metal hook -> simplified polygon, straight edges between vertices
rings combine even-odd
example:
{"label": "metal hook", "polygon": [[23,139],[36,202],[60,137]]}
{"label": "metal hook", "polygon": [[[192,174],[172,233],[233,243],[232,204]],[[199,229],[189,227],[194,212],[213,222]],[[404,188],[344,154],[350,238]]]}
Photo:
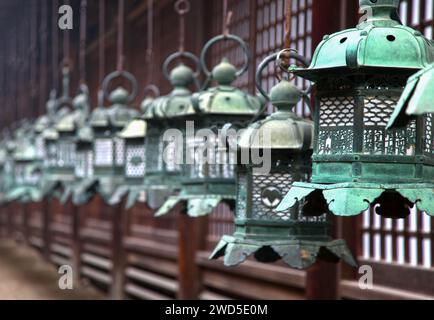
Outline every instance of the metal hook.
{"label": "metal hook", "polygon": [[186,15],[190,10],[191,6],[189,1],[187,0],[177,0],[174,7],[176,12],[181,16]]}

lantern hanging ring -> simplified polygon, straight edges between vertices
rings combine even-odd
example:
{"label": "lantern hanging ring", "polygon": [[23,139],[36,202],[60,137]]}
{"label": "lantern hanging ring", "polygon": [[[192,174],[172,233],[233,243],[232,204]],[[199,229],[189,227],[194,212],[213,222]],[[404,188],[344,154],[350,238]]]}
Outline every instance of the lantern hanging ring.
{"label": "lantern hanging ring", "polygon": [[155,85],[154,84],[150,84],[146,86],[145,86],[144,90],[144,94],[145,98],[148,94],[152,94],[150,95],[156,97],[160,96],[160,92],[159,88]]}
{"label": "lantern hanging ring", "polygon": [[236,77],[239,77],[247,71],[250,64],[251,58],[251,54],[249,49],[244,41],[239,37],[235,35],[229,34],[223,34],[213,38],[206,43],[201,53],[200,59],[200,63],[203,70],[206,76],[210,78],[212,74],[206,65],[206,57],[209,50],[216,44],[221,41],[233,41],[237,43],[241,48],[244,54],[244,63],[242,67],[236,72]]}
{"label": "lantern hanging ring", "polygon": [[[290,74],[292,73],[288,68],[283,65],[281,57],[284,53],[288,53],[288,59],[294,59],[299,62],[306,68],[309,64],[308,60],[302,56],[298,54],[295,50],[286,48],[288,49],[284,49],[278,53],[273,54],[264,59],[258,67],[255,80],[256,86],[259,92],[269,101],[270,99],[269,95],[265,91],[262,87],[262,77],[261,77],[263,70],[267,67],[270,62],[275,61],[278,67],[284,72]],[[301,90],[301,91],[305,97],[311,92],[312,86],[311,85],[305,90]]]}
{"label": "lantern hanging ring", "polygon": [[201,67],[199,59],[192,53],[183,51],[179,51],[174,53],[167,57],[163,64],[163,75],[164,75],[166,79],[170,81],[170,76],[169,67],[172,62],[179,58],[186,58],[192,61],[195,65],[196,69],[194,73],[194,78],[196,79],[200,76]]}
{"label": "lantern hanging ring", "polygon": [[138,89],[138,85],[136,80],[134,76],[130,73],[124,70],[121,71],[117,70],[107,75],[103,82],[102,87],[102,91],[105,98],[108,99],[108,86],[110,82],[117,78],[123,77],[124,78],[130,82],[132,89],[132,90],[127,99],[128,102],[131,102],[136,97]]}
{"label": "lantern hanging ring", "polygon": [[190,2],[187,0],[177,0],[175,4],[175,10],[180,16],[184,16],[185,15],[190,11],[191,7]]}

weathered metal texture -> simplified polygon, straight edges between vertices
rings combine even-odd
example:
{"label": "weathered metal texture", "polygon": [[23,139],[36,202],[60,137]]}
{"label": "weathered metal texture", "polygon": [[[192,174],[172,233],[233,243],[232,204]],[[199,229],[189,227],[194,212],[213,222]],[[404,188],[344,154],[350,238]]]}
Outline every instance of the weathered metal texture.
{"label": "weathered metal texture", "polygon": [[[182,117],[194,113],[191,101],[192,92],[188,87],[197,82],[197,78],[199,74],[199,69],[195,72],[189,67],[180,62],[169,74],[168,67],[176,58],[181,57],[188,58],[198,65],[198,58],[189,52],[177,52],[168,57],[163,65],[163,73],[172,86],[172,91],[167,95],[158,97],[148,105],[142,117],[147,123],[148,129],[145,141],[145,147],[147,155],[146,160],[146,173],[143,184],[146,190],[148,205],[154,209],[160,208],[171,194],[178,192],[181,184],[182,168],[176,156],[182,147],[182,142],[176,141],[169,141],[165,136],[166,130],[177,130],[184,131],[185,122],[181,122]],[[169,154],[173,155],[171,158]]]}
{"label": "weathered metal texture", "polygon": [[[388,128],[401,127],[408,125],[409,121],[415,118],[415,116],[419,116],[427,114],[432,124],[432,115],[434,112],[434,63],[421,71],[410,77],[396,108],[395,109],[388,124]],[[431,138],[432,142],[434,140],[432,136]]]}
{"label": "weathered metal texture", "polygon": [[[316,85],[315,110],[315,145],[313,159],[312,185],[299,183],[288,194],[285,203],[293,204],[303,199],[303,195],[310,195],[304,209],[308,211],[323,209],[339,215],[351,215],[359,213],[368,207],[368,203],[377,204],[376,211],[385,216],[399,218],[408,215],[413,204],[431,213],[434,209],[434,202],[428,190],[434,190],[434,155],[432,115],[418,116],[400,129],[386,129],[409,77],[434,61],[434,49],[433,42],[414,30],[401,24],[397,11],[399,1],[383,1],[360,1],[360,5],[369,12],[366,20],[353,29],[343,31],[326,37],[316,50],[310,68],[291,68],[294,73],[307,79],[314,80]],[[413,201],[408,194],[402,195],[399,190],[413,189],[422,188],[420,198]],[[284,209],[288,205],[283,205],[278,209]],[[343,189],[341,183],[347,184]],[[324,185],[323,189],[316,185]]]}
{"label": "weathered metal texture", "polygon": [[42,194],[40,184],[43,170],[41,160],[37,156],[36,147],[34,143],[35,134],[34,130],[33,123],[29,122],[24,122],[15,132],[15,140],[16,146],[11,154],[11,159],[13,163],[12,173],[13,177],[12,182],[6,191],[4,198],[5,202],[11,202],[16,201],[24,203],[31,202],[36,202],[42,200]]}
{"label": "weathered metal texture", "polygon": [[[119,135],[130,122],[139,117],[139,113],[126,105],[135,98],[137,90],[137,84],[135,78],[129,73],[125,71],[111,73],[104,80],[102,94],[110,101],[111,105],[107,107],[102,106],[102,95],[100,98],[100,105],[89,115],[89,125],[93,132],[92,151],[92,155],[90,163],[92,169],[90,174],[84,175],[85,179],[78,188],[75,197],[77,201],[82,202],[90,199],[93,191],[95,191],[101,195],[105,202],[113,205],[119,203],[120,188],[124,186],[125,148],[125,141]],[[108,94],[108,86],[112,80],[122,76],[132,84],[132,93],[122,87],[118,87]],[[81,190],[84,192],[83,196],[77,193]]]}
{"label": "weathered metal texture", "polygon": [[[222,146],[216,139],[215,133],[221,131],[226,123],[230,123],[237,129],[244,128],[261,109],[265,102],[258,97],[252,96],[231,85],[234,81],[246,71],[250,60],[250,53],[245,43],[239,38],[232,35],[225,37],[219,36],[210,40],[204,47],[201,54],[201,60],[202,68],[209,79],[206,81],[215,81],[217,85],[192,95],[192,108],[187,112],[172,119],[171,123],[183,132],[184,136],[186,159],[190,158],[193,162],[182,166],[182,189],[179,195],[169,199],[167,204],[162,207],[156,214],[160,216],[169,213],[171,208],[178,202],[187,203],[186,212],[191,218],[211,214],[220,202],[225,202],[232,206],[236,191],[235,186],[235,164],[232,160],[236,154],[236,150]],[[205,65],[205,59],[208,49],[219,41],[232,40],[236,42],[242,47],[245,54],[245,65],[238,71],[225,57],[210,73]],[[210,142],[214,151],[215,159],[197,159],[196,154],[205,145]],[[187,121],[192,121],[195,128],[188,132],[184,128]],[[212,132],[212,136],[205,136],[197,133],[204,129]],[[216,161],[217,158],[226,160],[222,161]]]}
{"label": "weathered metal texture", "polygon": [[[237,172],[237,192],[235,216],[236,231],[233,236],[224,236],[211,256],[214,260],[224,255],[224,263],[228,266],[238,265],[252,255],[260,262],[272,262],[281,259],[291,267],[302,269],[308,268],[319,259],[328,259],[336,262],[341,258],[351,265],[356,264],[344,240],[331,241],[331,223],[326,211],[320,211],[307,215],[298,207],[289,208],[284,212],[277,212],[276,208],[281,202],[284,195],[295,181],[309,181],[311,172],[311,163],[313,132],[313,122],[298,117],[293,113],[293,109],[303,96],[303,92],[287,80],[283,80],[271,90],[270,97],[263,93],[278,110],[264,120],[253,123],[241,136],[238,145],[239,151],[252,153],[262,150],[270,163],[271,169],[261,169],[260,164],[239,164]],[[260,91],[260,75],[270,62],[281,61],[276,53],[264,60],[258,68],[257,84]],[[290,56],[303,60],[299,56],[292,52]]]}
{"label": "weathered metal texture", "polygon": [[275,241],[260,241],[250,240],[229,236],[224,236],[221,240],[210,257],[210,259],[217,259],[224,256],[224,264],[229,267],[238,265],[242,263],[248,258],[253,255],[257,261],[267,263],[271,263],[281,259],[290,267],[298,269],[306,269],[313,265],[318,260],[322,260],[332,262],[337,262],[341,259],[350,265],[356,267],[357,264],[347,246],[344,240],[324,241],[311,241],[297,240]]}

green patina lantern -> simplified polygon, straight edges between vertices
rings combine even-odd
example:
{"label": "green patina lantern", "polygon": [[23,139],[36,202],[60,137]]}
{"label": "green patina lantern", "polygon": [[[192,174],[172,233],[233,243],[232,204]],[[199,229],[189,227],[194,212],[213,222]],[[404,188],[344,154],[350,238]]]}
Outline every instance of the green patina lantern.
{"label": "green patina lantern", "polygon": [[[236,160],[236,150],[222,145],[217,137],[227,123],[231,123],[235,129],[244,128],[262,108],[264,101],[257,97],[252,96],[231,85],[236,79],[246,72],[250,63],[250,53],[244,41],[236,36],[228,34],[216,37],[210,40],[204,47],[201,54],[201,65],[208,78],[217,82],[216,86],[195,94],[192,98],[192,109],[177,117],[173,118],[174,127],[179,128],[185,127],[181,143],[185,144],[185,164],[183,168],[182,190],[180,194],[171,196],[155,215],[159,216],[165,215],[180,202],[186,203],[186,212],[191,218],[210,214],[220,202],[226,202],[233,206],[235,198],[235,176],[234,171]],[[245,56],[245,63],[239,71],[225,58],[210,72],[205,65],[206,55],[209,49],[219,42],[229,40],[234,41],[241,46]]]}
{"label": "green patina lantern", "polygon": [[16,143],[14,138],[12,137],[10,129],[6,129],[3,133],[3,139],[1,143],[1,149],[0,149],[2,168],[2,179],[0,189],[1,194],[0,203],[5,203],[8,201],[7,198],[8,193],[13,186],[14,182],[14,159],[13,155],[16,148]]}
{"label": "green patina lantern", "polygon": [[16,146],[13,152],[13,172],[14,176],[13,183],[6,196],[6,201],[18,201],[23,203],[30,202],[36,202],[41,200],[42,196],[40,185],[43,170],[41,161],[37,156],[36,147],[34,141],[34,135],[33,124],[30,122],[25,122],[16,130],[15,135]]}
{"label": "green patina lantern", "polygon": [[353,29],[347,30],[325,37],[316,50],[310,68],[293,70],[295,74],[315,82],[316,86],[315,109],[315,145],[313,159],[312,183],[295,183],[277,210],[286,210],[304,198],[306,202],[303,209],[305,214],[328,210],[337,215],[344,216],[358,215],[373,205],[379,215],[394,218],[402,218],[408,215],[412,206],[434,215],[434,150],[432,142],[432,127],[428,116],[420,116],[401,129],[387,129],[388,123],[395,109],[409,76],[426,67],[434,61],[434,43],[419,32],[402,25],[398,16],[399,0],[360,0],[360,8],[368,12],[367,20]]}
{"label": "green patina lantern", "polygon": [[[265,119],[251,124],[241,136],[238,142],[239,159],[243,153],[249,156],[250,162],[237,164],[237,196],[235,216],[236,232],[231,236],[225,235],[217,246],[210,258],[215,259],[224,256],[225,266],[236,266],[252,255],[259,261],[269,263],[281,259],[289,266],[300,269],[308,268],[319,259],[330,261],[337,261],[341,258],[352,266],[356,264],[344,240],[333,240],[331,236],[331,222],[326,211],[311,215],[304,215],[299,206],[297,206],[280,213],[275,210],[294,181],[310,181],[314,126],[311,121],[300,118],[293,112],[293,108],[309,91],[303,92],[286,79],[281,80],[271,91],[270,97],[260,88],[262,70],[271,62],[277,61],[280,65],[279,54],[273,54],[262,62],[257,71],[257,87],[277,110]],[[288,56],[307,66],[306,59],[291,51],[286,50],[282,52],[290,52]],[[269,161],[269,165],[264,167],[264,163],[255,162],[250,157],[263,152],[264,161]]]}
{"label": "green patina lantern", "polygon": [[[83,194],[83,190],[88,190],[85,186],[88,181],[86,178],[91,179],[93,173],[92,150],[92,142],[93,134],[91,129],[88,124],[90,108],[89,93],[88,89],[86,85],[81,85],[78,95],[72,101],[73,111],[64,117],[57,123],[56,128],[59,134],[58,143],[58,150],[62,155],[60,156],[64,169],[68,174],[68,178],[63,181],[63,186],[64,192],[61,198],[61,202],[65,204],[70,198],[74,204],[80,204],[87,201],[82,199]],[[85,200],[88,197],[84,196]]]}
{"label": "green patina lantern", "polygon": [[[146,121],[141,118],[137,118],[130,122],[118,136],[123,139],[125,144],[124,165],[124,180],[123,185],[119,187],[122,190],[116,194],[117,199],[111,200],[114,202],[120,201],[123,195],[128,194],[127,199],[126,208],[129,209],[133,207],[137,200],[145,201],[146,197],[144,181],[146,170],[146,143],[147,125]],[[159,91],[157,87],[153,85],[150,85],[145,88],[145,97],[141,104],[142,117],[146,116],[148,109],[152,103],[159,95]]]}
{"label": "green patina lantern", "polygon": [[409,78],[407,85],[389,122],[388,128],[406,126],[412,120],[419,116],[428,114],[426,121],[426,127],[429,127],[426,139],[427,144],[425,148],[433,150],[434,148],[433,144],[434,138],[432,129],[433,125],[434,103],[434,64],[430,65]]}
{"label": "green patina lantern", "polygon": [[[118,135],[130,121],[139,115],[137,111],[127,106],[127,103],[132,101],[135,98],[137,90],[137,84],[133,75],[125,71],[117,71],[108,75],[103,82],[103,92],[105,97],[112,103],[108,108],[101,106],[97,107],[90,115],[89,124],[93,132],[93,143],[92,141],[93,155],[92,159],[93,165],[93,177],[91,181],[86,183],[86,190],[96,189],[107,203],[115,203],[115,199],[120,198],[114,194],[121,191],[117,189],[123,182],[125,148],[124,141]],[[108,95],[107,90],[111,81],[122,76],[132,84],[132,92],[130,93],[122,87],[118,87]]]}
{"label": "green patina lantern", "polygon": [[54,196],[61,197],[61,191],[64,181],[72,181],[74,169],[74,150],[65,150],[60,138],[67,137],[67,133],[60,124],[64,122],[70,115],[73,109],[71,98],[69,96],[69,87],[70,75],[68,66],[62,69],[63,77],[63,92],[60,98],[56,100],[56,92],[53,90],[47,103],[47,114],[38,119],[35,126],[36,134],[35,144],[41,149],[37,151],[39,156],[43,158],[44,175],[41,182],[41,186],[43,197],[47,196],[50,197]]}
{"label": "green patina lantern", "polygon": [[[199,60],[196,56],[189,52],[182,51],[173,54],[168,57],[163,65],[163,73],[173,86],[173,90],[167,95],[156,98],[153,102],[148,105],[142,118],[147,123],[146,144],[146,174],[144,182],[144,186],[147,191],[147,201],[149,206],[154,209],[161,207],[169,196],[180,189],[183,172],[182,162],[178,156],[183,153],[184,149],[183,145],[178,140],[166,138],[166,134],[170,130],[175,130],[182,137],[185,130],[185,124],[180,125],[180,120],[184,115],[193,113],[193,108],[191,102],[192,92],[189,88],[192,84],[197,83],[197,78],[200,72],[199,64]],[[185,58],[193,61],[197,68],[196,72],[186,65],[181,62],[169,72],[169,66],[177,58]]]}

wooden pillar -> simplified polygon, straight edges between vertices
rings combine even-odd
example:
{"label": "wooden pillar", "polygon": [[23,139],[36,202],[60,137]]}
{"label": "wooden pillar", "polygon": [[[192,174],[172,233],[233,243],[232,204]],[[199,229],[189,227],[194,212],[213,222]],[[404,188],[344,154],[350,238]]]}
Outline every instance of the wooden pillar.
{"label": "wooden pillar", "polygon": [[72,249],[72,266],[74,278],[74,283],[80,286],[81,276],[81,260],[82,248],[80,238],[80,231],[82,224],[81,208],[73,204],[71,200],[67,204],[67,213],[70,215],[72,224],[72,237],[71,241]]}
{"label": "wooden pillar", "polygon": [[125,208],[125,201],[121,201],[120,203],[111,207],[105,204],[105,207],[112,211],[112,280],[110,294],[111,299],[119,300],[124,298],[125,271],[126,263],[126,254],[124,246],[124,238],[127,233],[128,226],[127,223],[128,220],[127,215],[128,211]]}
{"label": "wooden pillar", "polygon": [[200,270],[196,262],[197,251],[205,249],[208,217],[191,218],[187,215],[184,208],[182,208],[181,213],[178,214],[178,264],[179,284],[178,299],[187,300],[198,300],[202,288],[202,284]]}
{"label": "wooden pillar", "polygon": [[22,234],[25,245],[29,246],[29,222],[30,214],[29,203],[26,202],[21,204],[22,214],[22,227],[21,225],[22,230]]}
{"label": "wooden pillar", "polygon": [[51,249],[51,232],[50,228],[51,220],[51,207],[50,203],[51,199],[45,197],[42,201],[42,207],[41,205],[42,213],[42,230],[43,244],[43,248],[42,250],[44,258],[48,261],[50,261]]}

